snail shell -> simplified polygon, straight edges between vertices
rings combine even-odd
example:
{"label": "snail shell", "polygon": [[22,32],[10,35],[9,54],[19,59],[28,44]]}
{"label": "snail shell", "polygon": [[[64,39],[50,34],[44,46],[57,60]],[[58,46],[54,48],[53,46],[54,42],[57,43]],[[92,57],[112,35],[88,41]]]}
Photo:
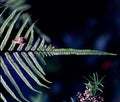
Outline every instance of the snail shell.
{"label": "snail shell", "polygon": [[25,42],[25,41],[24,37],[20,37],[20,38],[17,39],[19,40],[12,40],[12,43],[17,44],[24,44]]}

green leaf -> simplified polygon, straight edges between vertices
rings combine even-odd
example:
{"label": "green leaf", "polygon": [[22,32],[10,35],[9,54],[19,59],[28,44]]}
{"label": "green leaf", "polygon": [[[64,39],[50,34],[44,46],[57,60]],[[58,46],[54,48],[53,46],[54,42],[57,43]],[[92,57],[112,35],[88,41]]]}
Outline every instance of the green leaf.
{"label": "green leaf", "polygon": [[12,54],[14,55],[14,56],[18,62],[27,73],[37,84],[43,87],[49,88],[47,86],[41,83],[38,79],[33,73],[27,65],[23,62],[21,58],[17,52],[16,52]]}
{"label": "green leaf", "polygon": [[21,97],[22,98],[26,101],[29,102],[23,95],[19,87],[12,76],[8,69],[8,68],[4,62],[4,61],[1,57],[1,66],[5,74],[9,79],[17,91]]}
{"label": "green leaf", "polygon": [[[34,66],[33,61],[31,61],[28,55],[24,52],[21,53],[21,54],[25,60],[31,68],[35,73],[37,75],[42,79],[47,82],[50,83],[51,83],[51,82],[47,80],[41,72]],[[45,73],[44,72],[44,74],[45,74]]]}
{"label": "green leaf", "polygon": [[40,44],[40,45],[37,50],[40,51],[38,50],[42,49],[45,44],[45,40],[43,38],[42,41]]}
{"label": "green leaf", "polygon": [[[34,40],[33,31],[34,33],[33,28],[35,23],[33,23],[29,28],[26,33],[24,37],[25,39],[29,39],[28,38],[30,34],[30,38],[27,45],[26,46],[25,50],[28,51],[29,51],[32,46],[33,40]],[[23,48],[24,44],[20,45],[19,46],[17,49],[17,51],[21,51]]]}
{"label": "green leaf", "polygon": [[8,29],[7,33],[3,40],[1,44],[2,48],[1,46],[1,50],[3,50],[8,40],[12,30],[16,22],[23,11],[21,11],[21,12],[16,15],[18,16],[16,16]]}
{"label": "green leaf", "polygon": [[40,39],[39,37],[31,49],[33,51],[35,51],[39,45],[40,41]]}
{"label": "green leaf", "polygon": [[[88,84],[89,83],[90,83],[91,84],[93,88],[92,87],[91,91],[93,95],[93,96],[97,96],[96,95],[98,91],[103,92],[102,89],[104,86],[102,84],[103,76],[100,80],[98,74],[97,72],[92,74],[94,75],[92,76],[89,75],[89,78],[91,79],[89,79],[85,77],[85,78],[88,82],[88,83],[85,83],[86,87]],[[101,81],[101,79],[102,79],[102,80]]]}
{"label": "green leaf", "polygon": [[[42,55],[37,54],[37,49],[41,42],[39,37],[36,42],[35,40],[34,42],[34,29],[33,29],[36,22],[29,26],[28,25],[30,18],[30,16],[26,19],[18,30],[16,36],[13,36],[15,41],[16,40],[17,40],[22,36],[24,37],[26,41],[28,41],[27,43],[19,45],[17,43],[17,47],[14,43],[8,43],[11,41],[9,41],[12,36],[12,33],[14,31],[14,27],[16,31],[17,30],[15,27],[17,23],[19,23],[20,20],[22,15],[21,15],[23,11],[27,9],[28,8],[22,8],[26,6],[20,6],[13,10],[11,14],[4,20],[4,15],[3,15],[5,10],[10,7],[11,10],[12,8],[12,1],[11,4],[5,5],[7,6],[3,12],[2,11],[1,15],[4,21],[0,27],[0,35],[1,39],[3,38],[0,45],[0,50],[2,51],[4,50],[0,56],[2,59],[1,66],[2,70],[15,88],[20,96],[21,96],[21,98],[28,102],[29,102],[23,95],[18,85],[12,76],[9,70],[9,65],[12,66],[12,67],[25,84],[32,90],[36,92],[41,93],[41,92],[37,90],[30,84],[29,80],[25,77],[20,69],[21,68],[23,68],[32,79],[40,86],[44,87],[49,88],[49,87],[41,83],[38,79],[38,77],[39,77],[45,81],[45,82],[50,83],[52,83],[45,78],[45,73],[42,67],[38,61],[36,57],[40,58],[37,55],[39,55],[41,60],[42,60],[41,62],[44,66],[46,63]],[[5,57],[8,62],[9,62],[7,66],[6,64],[3,57]],[[18,100],[14,93],[13,91],[12,97]],[[9,48],[8,49],[4,49],[8,47],[5,47],[9,44]],[[24,36],[22,35],[24,31],[26,31],[26,34],[25,32]],[[16,53],[15,45],[17,48],[18,45],[17,51]],[[14,4],[14,6],[18,5],[20,4]],[[7,33],[3,35],[5,36],[2,36],[4,32],[5,33]],[[11,89],[8,90],[10,90],[9,92],[10,94]],[[34,60],[36,61],[38,62],[34,62]],[[22,60],[23,58],[24,60],[24,61]],[[33,58],[30,57],[32,56]],[[6,30],[7,28],[7,32]],[[31,52],[32,51],[34,52]],[[36,51],[36,54],[35,53]],[[24,62],[25,61],[27,62]]]}
{"label": "green leaf", "polygon": [[0,74],[0,77],[1,81],[0,81],[3,86],[11,96],[15,99],[20,102],[23,102],[19,100],[14,93],[9,87],[4,80]]}
{"label": "green leaf", "polygon": [[1,17],[8,7],[5,7],[3,11],[1,12],[0,17]]}
{"label": "green leaf", "polygon": [[8,17],[3,23],[1,27],[0,28],[0,36],[2,36],[2,34],[4,31],[9,22],[12,20],[15,15],[17,11],[17,9],[15,9]]}
{"label": "green leaf", "polygon": [[3,95],[4,94],[0,93],[0,97],[4,102],[8,102],[7,101]]}
{"label": "green leaf", "polygon": [[38,62],[35,56],[32,52],[28,52],[29,57],[31,58],[36,66],[40,72],[43,72],[41,73],[45,75],[45,73],[43,69]]}
{"label": "green leaf", "polygon": [[25,0],[15,0],[17,1],[13,0],[8,0],[4,5],[8,7],[13,10],[14,9],[18,8],[19,6],[19,10],[28,9],[31,7],[31,6],[27,4],[23,4],[25,3]]}
{"label": "green leaf", "polygon": [[36,92],[41,93],[41,92],[33,88],[31,84],[29,82],[25,77],[21,71],[19,67],[12,58],[8,52],[6,52],[5,55],[7,59],[13,68],[19,76],[28,87],[32,90]]}
{"label": "green leaf", "polygon": [[40,60],[43,65],[47,65],[44,59],[44,56],[40,53],[36,51],[36,52],[33,53],[40,59]]}
{"label": "green leaf", "polygon": [[[21,35],[24,29],[25,29],[25,25],[26,27],[28,20],[29,22],[30,17],[28,17],[23,24],[19,30],[15,38],[16,39],[18,39]],[[16,44],[12,43],[8,50],[10,51],[14,50]]]}
{"label": "green leaf", "polygon": [[75,102],[73,98],[71,96],[71,102]]}
{"label": "green leaf", "polygon": [[27,51],[29,51],[32,46],[34,38],[34,30],[33,30],[35,23],[33,23],[29,28],[24,38],[27,39],[28,37],[29,32],[30,33],[30,37],[27,45],[25,49]]}
{"label": "green leaf", "polygon": [[88,50],[90,49],[86,50],[82,50],[67,48],[69,49],[65,48],[60,48],[62,49],[52,49],[47,52],[50,53],[52,55],[117,55],[115,54],[106,52],[94,50]]}

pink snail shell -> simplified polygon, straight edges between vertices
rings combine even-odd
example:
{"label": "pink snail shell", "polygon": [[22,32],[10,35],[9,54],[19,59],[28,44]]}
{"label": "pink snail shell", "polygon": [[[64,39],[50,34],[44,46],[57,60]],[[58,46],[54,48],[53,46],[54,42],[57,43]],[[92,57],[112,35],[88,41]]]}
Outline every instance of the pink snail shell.
{"label": "pink snail shell", "polygon": [[20,37],[20,38],[17,39],[19,40],[12,40],[12,43],[17,44],[24,44],[25,42],[25,41],[24,37]]}

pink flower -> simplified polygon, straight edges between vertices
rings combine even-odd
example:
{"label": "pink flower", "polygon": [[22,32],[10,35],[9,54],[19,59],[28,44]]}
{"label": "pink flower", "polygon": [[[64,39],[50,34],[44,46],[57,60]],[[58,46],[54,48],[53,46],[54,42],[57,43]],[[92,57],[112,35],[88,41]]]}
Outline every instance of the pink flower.
{"label": "pink flower", "polygon": [[98,96],[100,97],[95,97],[90,94],[89,91],[91,90],[88,89],[87,88],[83,94],[79,92],[78,91],[76,96],[78,97],[78,98],[80,102],[103,102],[104,101],[103,98],[103,97]]}

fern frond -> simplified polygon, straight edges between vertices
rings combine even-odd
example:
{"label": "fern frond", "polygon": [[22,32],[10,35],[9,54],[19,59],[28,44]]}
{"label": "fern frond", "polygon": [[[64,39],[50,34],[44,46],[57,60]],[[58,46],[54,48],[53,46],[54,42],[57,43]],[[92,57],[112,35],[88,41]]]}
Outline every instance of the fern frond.
{"label": "fern frond", "polygon": [[[5,81],[0,74],[0,80],[2,81],[0,81],[3,86],[11,96],[15,99],[20,102],[23,102],[21,101],[20,101],[14,93],[9,87]],[[4,97],[3,98],[5,101]]]}
{"label": "fern frond", "polygon": [[[10,11],[12,11],[18,8],[19,8],[19,12],[21,10],[23,10],[31,8],[31,5],[27,4],[26,5],[26,0],[6,0],[6,2],[4,2],[0,1],[1,4],[7,8],[9,8]],[[41,32],[39,28],[35,25],[34,28],[35,28],[35,32],[37,33],[39,37],[41,37],[42,40],[44,38],[46,42],[50,43],[51,41],[51,39],[46,35]],[[24,13],[20,18],[24,23],[26,19],[25,18],[31,15],[27,14],[29,13]],[[28,25],[31,25],[32,23],[31,17],[28,23]],[[4,9],[4,11],[5,11],[5,10]]]}
{"label": "fern frond", "polygon": [[[14,56],[18,62],[21,66],[32,79],[40,86],[48,88],[47,86],[41,83],[38,79],[33,73],[27,65],[21,58],[17,52],[16,52],[12,54],[14,55]],[[43,70],[41,72],[44,70],[41,68]]]}
{"label": "fern frond", "polygon": [[92,91],[93,96],[95,96],[96,95],[98,91],[103,92],[102,88],[104,87],[102,83],[103,80],[105,76],[103,76],[100,80],[98,74],[97,71],[95,74],[94,72],[92,76],[89,75],[89,79],[85,77],[84,78],[89,82],[84,84],[87,86],[88,84],[88,86],[91,85],[92,87],[91,91]]}
{"label": "fern frond", "polygon": [[12,10],[13,10],[19,7],[22,8],[20,10],[26,9],[27,7],[27,9],[31,7],[30,5],[26,4],[25,5],[26,0],[7,0],[6,2],[2,3],[4,6],[8,7]]}
{"label": "fern frond", "polygon": [[26,78],[21,71],[19,67],[12,58],[10,54],[7,52],[6,51],[5,55],[8,61],[13,68],[19,76],[27,86],[31,89],[36,92],[41,93],[41,92],[33,88],[32,86]]}
{"label": "fern frond", "polygon": [[[12,31],[14,28],[16,23],[20,18],[21,14],[22,16],[23,11],[18,11],[19,9],[17,8],[9,15],[3,23],[0,28],[0,34],[3,39],[1,42],[0,46],[2,54],[0,57],[1,57],[1,67],[3,71],[7,77],[13,85],[19,94],[22,99],[28,102],[29,102],[23,95],[19,87],[16,82],[12,76],[8,67],[11,66],[13,66],[12,67],[24,83],[32,90],[36,92],[41,93],[41,92],[37,90],[30,84],[29,80],[25,77],[20,69],[21,68],[23,68],[24,71],[40,86],[47,88],[49,88],[49,87],[43,84],[39,81],[38,77],[42,79],[46,82],[50,83],[52,83],[45,78],[45,73],[42,67],[38,61],[38,58],[42,59],[41,63],[44,65],[46,64],[43,57],[36,52],[35,54],[35,50],[36,51],[38,46],[39,46],[41,42],[39,37],[38,37],[36,42],[33,40],[35,40],[34,35],[34,27],[36,22],[31,25],[26,32],[24,36],[25,40],[29,41],[28,42],[24,44],[18,45],[18,46],[14,43],[11,42],[13,41],[9,41],[9,40],[12,35]],[[30,19],[30,17],[29,16],[21,26],[20,28],[15,36],[13,34],[14,39],[17,40],[22,34],[26,28],[26,26],[28,22]],[[12,92],[12,97],[19,101],[19,100],[12,91],[9,86],[4,87],[9,90],[9,93]],[[2,57],[4,56],[9,63],[9,65],[7,65]],[[3,33],[4,33],[7,28],[8,28],[7,32],[4,35],[6,37],[3,37]],[[9,46],[7,50],[6,47],[8,44],[9,42]],[[25,63],[23,60],[23,59],[26,61]],[[38,57],[38,55],[40,56],[42,57]],[[9,28],[8,26],[9,24]],[[3,81],[4,83],[4,80]]]}
{"label": "fern frond", "polygon": [[23,11],[21,11],[21,12],[16,15],[18,16],[16,16],[8,29],[8,30],[5,37],[4,38],[1,44],[2,48],[0,49],[3,50],[8,40],[14,26],[19,17]]}
{"label": "fern frond", "polygon": [[15,15],[17,11],[17,9],[16,9],[11,13],[12,14],[8,16],[8,17],[3,23],[0,28],[0,36],[2,36],[3,32],[9,23],[13,18]]}
{"label": "fern frond", "polygon": [[2,57],[1,59],[1,66],[5,74],[9,79],[17,91],[21,97],[22,98],[26,101],[29,102],[23,95],[19,87],[16,82],[12,76],[5,63]]}
{"label": "fern frond", "polygon": [[33,53],[37,56],[38,56],[39,59],[43,65],[46,65],[46,63],[44,59],[44,55],[38,52]]}
{"label": "fern frond", "polygon": [[70,96],[71,102],[75,102],[73,98],[71,97]]}
{"label": "fern frond", "polygon": [[3,101],[3,102],[7,102],[7,101],[3,94],[1,92],[0,95],[0,99],[4,100]]}
{"label": "fern frond", "polygon": [[[18,39],[21,35],[24,29],[28,22],[30,18],[28,17],[23,24],[19,30],[15,38],[16,39]],[[8,50],[9,51],[15,50],[14,49],[16,44],[12,43]]]}
{"label": "fern frond", "polygon": [[83,50],[68,48],[63,48],[57,49],[51,46],[52,45],[47,46],[45,45],[41,45],[38,49],[38,51],[42,52],[47,56],[60,55],[117,55],[117,54],[105,52],[102,51],[92,50],[87,49]]}
{"label": "fern frond", "polygon": [[[30,57],[24,52],[21,53],[21,54],[24,59],[29,65],[36,75],[37,75],[45,81],[49,83],[52,83],[49,81],[44,77],[45,73],[43,70],[42,74],[36,67],[35,65],[34,67],[34,64],[32,60],[28,58]],[[44,74],[44,75],[43,76],[43,74]]]}
{"label": "fern frond", "polygon": [[42,67],[40,65],[37,60],[35,56],[32,52],[28,52],[29,57],[31,58],[36,66],[41,73],[42,71],[42,75],[43,73],[45,76],[45,74]]}
{"label": "fern frond", "polygon": [[33,23],[28,30],[25,36],[24,37],[26,40],[28,38],[29,32],[31,34],[27,45],[26,46],[25,50],[28,51],[29,51],[32,46],[34,39],[34,32],[33,28],[35,24],[36,23]]}
{"label": "fern frond", "polygon": [[[32,44],[34,39],[33,31],[34,33],[33,28],[35,23],[33,23],[29,28],[24,36],[25,39],[29,39],[28,38],[30,34],[30,37],[27,45],[26,46],[25,50],[27,51],[30,50],[31,46],[32,48]],[[18,45],[20,46],[16,49],[19,51],[21,51],[23,49],[24,45],[23,43],[22,45]]]}
{"label": "fern frond", "polygon": [[[20,89],[15,80],[11,74],[9,68],[9,66],[11,66],[24,83],[32,90],[36,92],[41,93],[39,90],[37,90],[31,85],[30,80],[28,80],[22,72],[21,69],[23,69],[31,78],[33,80],[40,86],[47,88],[49,87],[43,84],[39,81],[38,77],[42,79],[44,82],[52,83],[46,79],[45,76],[46,75],[43,68],[46,63],[44,59],[45,56],[64,55],[115,55],[117,54],[110,53],[94,50],[82,50],[67,48],[61,48],[59,49],[55,48],[51,45],[46,45],[45,43],[45,39],[42,39],[39,37],[36,38],[35,33],[34,27],[36,22],[33,23],[29,26],[27,25],[30,19],[30,16],[26,19],[20,27],[16,34],[13,34],[13,29],[17,30],[15,27],[16,24],[22,16],[24,10],[22,8],[19,7],[17,8],[11,12],[11,14],[5,19],[0,28],[0,35],[1,39],[3,39],[0,44],[0,51],[3,53],[0,55],[1,59],[1,67],[3,71],[12,84],[14,86],[18,93],[21,97],[23,99],[26,101],[29,101],[23,95]],[[1,80],[1,83],[8,92],[9,93],[10,93],[13,98],[20,102],[22,101],[18,99],[15,94],[2,77],[0,74]],[[27,41],[23,44],[17,44],[12,42],[11,39],[12,38],[16,40],[22,36]],[[3,56],[6,59],[8,63],[5,62]],[[4,100],[4,97],[1,98]],[[26,31],[26,33],[22,34]],[[12,6],[11,4],[9,7]],[[2,16],[4,14],[3,12]],[[7,28],[7,32],[6,30]]]}
{"label": "fern frond", "polygon": [[[8,8],[9,7],[5,7],[1,13],[0,16],[0,18],[3,14]],[[4,7],[4,6],[3,5],[3,7]]]}
{"label": "fern frond", "polygon": [[40,41],[40,37],[39,39],[38,37],[35,43],[31,49],[33,51],[35,51],[39,45]]}
{"label": "fern frond", "polygon": [[93,50],[87,49],[83,50],[68,48],[58,48],[60,49],[54,48],[55,47],[51,45],[47,46],[45,43],[44,39],[43,39],[40,45],[37,49],[37,51],[42,53],[46,56],[62,55],[117,55],[117,54],[105,52],[103,51]]}

